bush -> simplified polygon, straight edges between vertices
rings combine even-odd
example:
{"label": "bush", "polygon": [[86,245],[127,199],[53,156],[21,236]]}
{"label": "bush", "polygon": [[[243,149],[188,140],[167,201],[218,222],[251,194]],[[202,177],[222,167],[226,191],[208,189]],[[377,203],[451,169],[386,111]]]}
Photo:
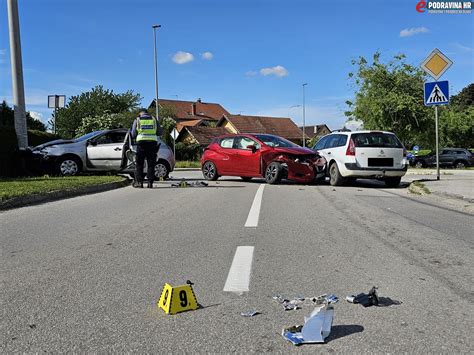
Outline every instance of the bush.
{"label": "bush", "polygon": [[186,161],[184,160],[193,161],[199,160],[202,152],[201,146],[198,144],[188,144],[181,142],[177,143],[175,147],[176,151],[176,155],[175,159],[181,161]]}
{"label": "bush", "polygon": [[17,154],[18,149],[16,133],[14,127],[0,127],[0,176],[5,177],[9,176],[13,176],[16,174],[16,170],[15,158]]}
{"label": "bush", "polygon": [[28,144],[31,148],[36,146],[53,140],[60,139],[60,137],[54,134],[48,132],[44,132],[35,130],[28,130]]}

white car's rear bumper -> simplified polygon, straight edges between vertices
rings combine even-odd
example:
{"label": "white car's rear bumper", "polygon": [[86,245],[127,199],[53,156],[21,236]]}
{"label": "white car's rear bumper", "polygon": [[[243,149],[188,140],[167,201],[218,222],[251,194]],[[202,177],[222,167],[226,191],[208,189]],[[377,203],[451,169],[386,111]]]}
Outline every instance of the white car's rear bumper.
{"label": "white car's rear bumper", "polygon": [[372,178],[395,177],[400,177],[405,175],[409,164],[405,164],[403,168],[391,168],[377,167],[363,168],[358,166],[354,163],[345,163],[344,166],[340,167],[340,172],[343,177],[349,177]]}

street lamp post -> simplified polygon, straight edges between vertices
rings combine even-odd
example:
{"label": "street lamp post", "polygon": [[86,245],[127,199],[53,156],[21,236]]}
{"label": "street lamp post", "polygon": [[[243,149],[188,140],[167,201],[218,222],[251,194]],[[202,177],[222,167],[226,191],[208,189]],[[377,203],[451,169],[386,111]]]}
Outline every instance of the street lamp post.
{"label": "street lamp post", "polygon": [[157,121],[159,118],[159,114],[158,93],[158,76],[157,59],[157,55],[156,34],[156,29],[161,28],[161,25],[157,24],[159,25],[152,25],[154,37],[154,63],[155,83],[155,98],[156,116]]}
{"label": "street lamp post", "polygon": [[307,146],[305,144],[305,86],[309,84],[305,83],[304,83],[302,84],[303,92],[303,147]]}

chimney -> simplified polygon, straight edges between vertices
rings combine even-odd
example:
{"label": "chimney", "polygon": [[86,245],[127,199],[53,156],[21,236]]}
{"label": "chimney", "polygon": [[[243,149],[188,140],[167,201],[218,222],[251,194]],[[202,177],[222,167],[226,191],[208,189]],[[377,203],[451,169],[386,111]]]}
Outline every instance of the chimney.
{"label": "chimney", "polygon": [[192,103],[192,116],[195,116],[196,114],[196,103]]}
{"label": "chimney", "polygon": [[198,97],[197,102],[200,103],[202,102],[200,97],[199,99]]}

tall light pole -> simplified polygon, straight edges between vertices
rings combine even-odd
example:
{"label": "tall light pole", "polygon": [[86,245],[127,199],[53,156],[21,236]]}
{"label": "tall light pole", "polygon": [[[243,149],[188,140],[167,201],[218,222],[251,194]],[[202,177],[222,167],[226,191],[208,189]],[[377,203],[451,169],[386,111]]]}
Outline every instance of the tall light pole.
{"label": "tall light pole", "polygon": [[157,53],[156,34],[156,30],[162,26],[158,24],[152,26],[153,30],[154,38],[154,59],[155,87],[155,96],[156,116],[157,121],[159,118],[159,114],[158,93],[158,78],[157,57]]}
{"label": "tall light pole", "polygon": [[305,86],[309,84],[305,83],[304,83],[302,84],[303,92],[303,147],[305,147]]}
{"label": "tall light pole", "polygon": [[22,62],[20,35],[20,30],[17,0],[7,0],[8,10],[9,35],[10,43],[11,68],[12,78],[12,85],[14,116],[14,125],[17,137],[18,147],[22,150],[28,147],[27,127],[26,118],[25,101],[23,75]]}

